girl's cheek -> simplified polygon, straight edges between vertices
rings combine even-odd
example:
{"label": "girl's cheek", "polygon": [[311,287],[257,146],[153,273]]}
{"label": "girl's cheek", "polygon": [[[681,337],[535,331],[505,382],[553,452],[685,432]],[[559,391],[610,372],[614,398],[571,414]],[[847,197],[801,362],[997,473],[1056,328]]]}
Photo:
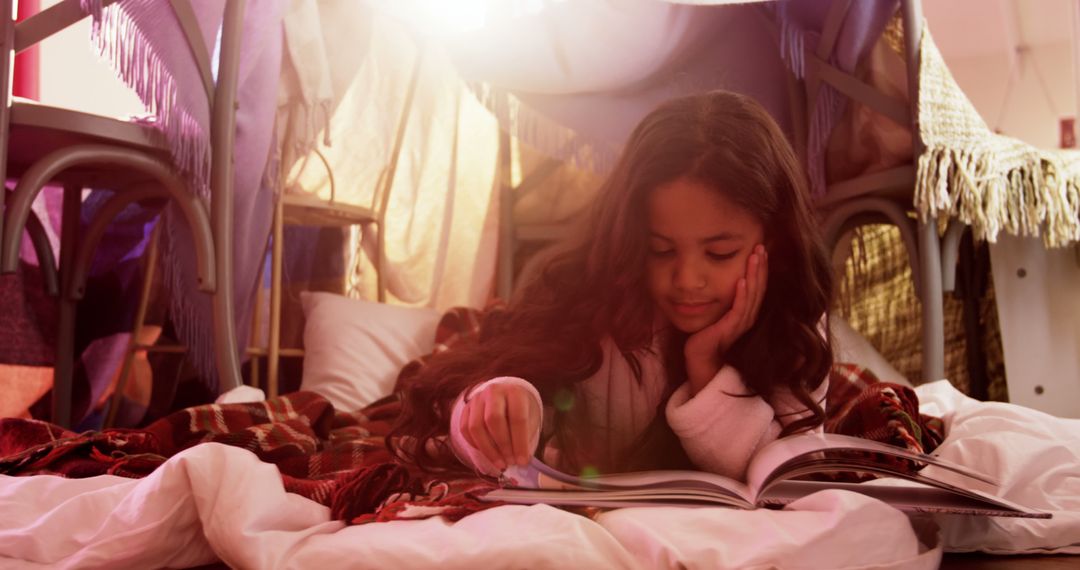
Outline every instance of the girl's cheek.
{"label": "girl's cheek", "polygon": [[659,281],[655,275],[650,274],[648,278],[648,289],[649,297],[655,302],[659,302],[659,300],[663,295],[663,289]]}

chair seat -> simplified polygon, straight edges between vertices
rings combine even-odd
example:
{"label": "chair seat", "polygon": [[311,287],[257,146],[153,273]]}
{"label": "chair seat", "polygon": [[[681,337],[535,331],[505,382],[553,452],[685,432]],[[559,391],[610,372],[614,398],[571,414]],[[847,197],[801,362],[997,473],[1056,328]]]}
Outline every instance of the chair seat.
{"label": "chair seat", "polygon": [[285,193],[283,197],[283,213],[284,221],[287,225],[310,226],[349,226],[369,223],[377,221],[377,216],[372,209],[340,202],[327,201],[316,196],[298,193]]}
{"label": "chair seat", "polygon": [[[37,160],[53,151],[81,144],[107,144],[160,155],[164,161],[171,162],[165,136],[153,126],[41,104],[21,98],[14,98],[11,107],[10,141],[7,174],[12,178],[20,176]],[[66,171],[57,182],[76,182],[87,187],[108,188],[120,187],[149,180],[143,173],[118,173],[116,169],[98,168],[81,168]]]}

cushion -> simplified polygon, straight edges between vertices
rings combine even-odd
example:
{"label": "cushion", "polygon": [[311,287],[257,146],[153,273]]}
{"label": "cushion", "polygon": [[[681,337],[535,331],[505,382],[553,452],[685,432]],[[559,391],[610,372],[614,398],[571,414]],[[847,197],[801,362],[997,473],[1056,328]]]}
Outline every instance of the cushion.
{"label": "cushion", "polygon": [[314,391],[325,397],[339,410],[352,411],[363,407],[389,394],[402,367],[412,360],[433,351],[435,332],[440,315],[435,309],[405,307],[371,302],[323,292],[301,292],[301,302],[305,318],[304,337],[305,355],[301,389]]}
{"label": "cushion", "polygon": [[53,368],[42,366],[30,366],[0,363],[0,394],[4,394],[0,401],[0,417],[19,417],[30,418],[29,408],[51,390],[53,382]]}
{"label": "cushion", "polygon": [[911,382],[882,356],[866,338],[861,335],[837,314],[833,313],[829,316],[830,327],[833,343],[834,361],[839,362],[856,364],[870,371],[881,381],[895,383],[911,387]]}

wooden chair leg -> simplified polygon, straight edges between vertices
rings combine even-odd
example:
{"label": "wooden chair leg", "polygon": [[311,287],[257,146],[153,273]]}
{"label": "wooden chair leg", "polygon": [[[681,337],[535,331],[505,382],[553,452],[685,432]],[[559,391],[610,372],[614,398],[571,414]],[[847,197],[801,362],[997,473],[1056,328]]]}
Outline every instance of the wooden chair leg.
{"label": "wooden chair leg", "polygon": [[148,308],[153,289],[153,283],[157,272],[158,258],[158,252],[161,228],[164,223],[164,214],[162,214],[153,228],[146,251],[146,263],[140,295],[131,335],[125,352],[116,386],[110,400],[106,417],[104,427],[112,427],[115,423],[128,377],[131,373],[136,354],[139,349],[139,336],[145,321]]}
{"label": "wooden chair leg", "polygon": [[250,361],[248,385],[257,388],[261,388],[261,340],[261,310],[263,299],[263,283],[265,271],[265,250],[257,273],[255,294],[252,312],[250,340],[248,350]]}
{"label": "wooden chair leg", "polygon": [[[59,317],[52,397],[52,422],[62,427],[71,427],[73,420],[71,416],[72,402],[71,403],[75,356],[74,352],[76,307],[76,300],[62,293],[59,297]],[[65,186],[63,193],[62,220],[60,256],[60,271],[61,291],[67,291],[73,278],[73,269],[79,241],[82,189],[77,186]]]}
{"label": "wooden chair leg", "polygon": [[272,398],[278,395],[278,379],[280,355],[281,299],[282,287],[283,245],[283,201],[280,196],[275,201],[275,207],[273,221],[273,232],[271,274],[269,334],[267,353],[267,397]]}

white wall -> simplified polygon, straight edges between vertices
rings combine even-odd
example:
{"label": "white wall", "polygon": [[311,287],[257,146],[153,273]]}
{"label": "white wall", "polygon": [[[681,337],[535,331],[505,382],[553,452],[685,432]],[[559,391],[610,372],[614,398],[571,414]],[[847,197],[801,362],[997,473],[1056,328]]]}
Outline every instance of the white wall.
{"label": "white wall", "polygon": [[[1010,401],[1065,417],[1080,417],[1080,267],[1075,247],[1046,251],[1039,239],[1023,239],[1002,234],[998,243],[991,246],[991,258],[1003,340]],[[950,59],[949,54],[944,54],[956,80],[991,128],[1044,148],[1057,148],[1059,140],[1058,120],[1062,116],[1077,116],[1071,45],[1064,43],[1034,47],[1019,59],[1020,66],[1010,89],[1009,59],[1005,53]]]}
{"label": "white wall", "polygon": [[[1071,46],[1065,43],[1030,48],[1016,58],[1017,72],[1010,71],[1010,62],[1005,52],[973,57],[950,58],[948,54],[943,54],[955,79],[990,127],[1000,129],[1002,133],[1044,148],[1057,148],[1059,142],[1058,119],[1077,115]],[[1010,76],[1014,77],[1010,88]]]}
{"label": "white wall", "polygon": [[[146,112],[137,96],[118,79],[109,65],[98,57],[90,41],[90,20],[86,18],[41,43],[40,94],[43,103],[104,115],[122,117]],[[43,0],[42,10],[56,3],[60,0]]]}

